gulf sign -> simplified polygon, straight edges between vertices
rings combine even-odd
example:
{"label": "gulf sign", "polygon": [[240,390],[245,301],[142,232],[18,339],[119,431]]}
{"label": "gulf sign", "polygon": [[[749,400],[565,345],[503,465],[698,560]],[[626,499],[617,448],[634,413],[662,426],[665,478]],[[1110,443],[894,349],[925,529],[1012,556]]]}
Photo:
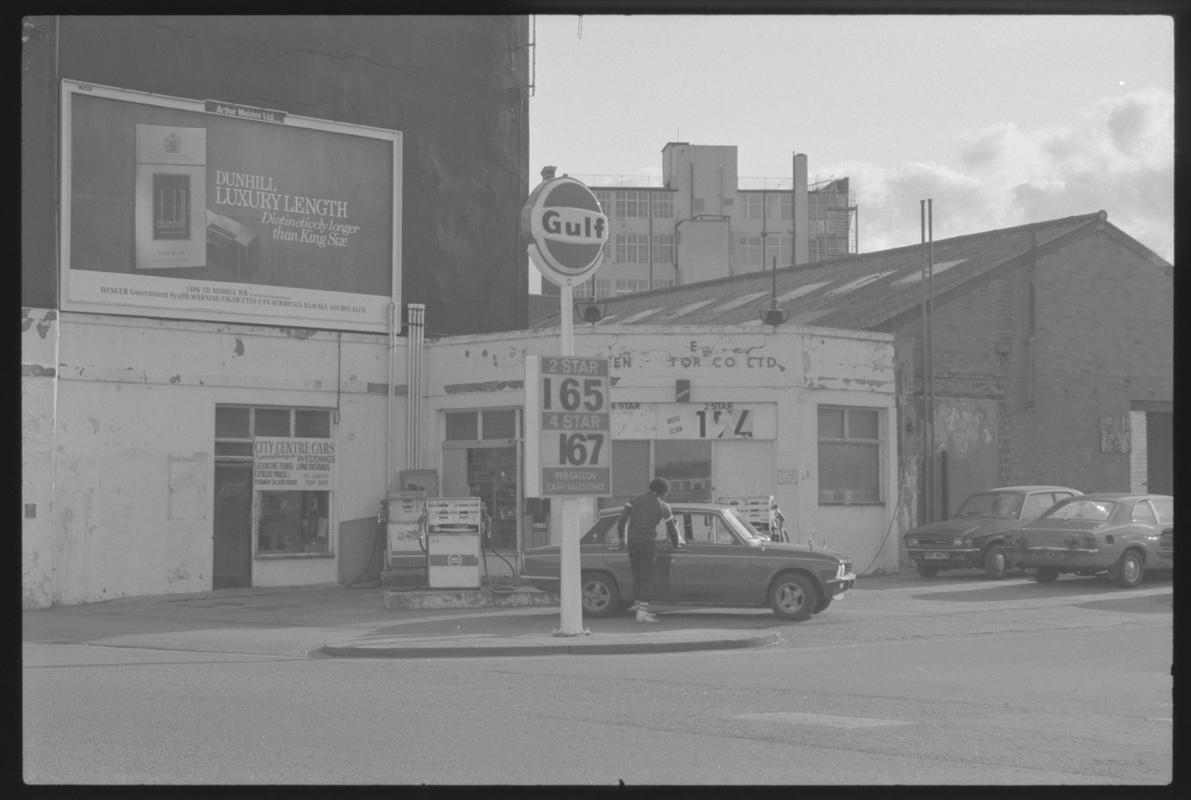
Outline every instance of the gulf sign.
{"label": "gulf sign", "polygon": [[533,190],[522,213],[522,231],[529,241],[528,254],[543,276],[560,286],[575,285],[587,279],[598,267],[603,247],[608,238],[608,223],[594,194],[580,181],[565,176],[546,180]]}

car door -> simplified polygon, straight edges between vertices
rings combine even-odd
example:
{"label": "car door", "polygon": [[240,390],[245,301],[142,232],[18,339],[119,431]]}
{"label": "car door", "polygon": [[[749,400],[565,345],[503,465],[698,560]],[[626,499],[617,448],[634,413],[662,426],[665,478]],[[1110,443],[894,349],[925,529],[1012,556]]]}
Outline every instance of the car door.
{"label": "car door", "polygon": [[675,600],[680,601],[730,605],[744,603],[748,596],[747,585],[750,550],[733,532],[722,516],[717,513],[685,511],[675,515],[684,544],[682,549],[670,553],[669,576],[670,591]]}
{"label": "car door", "polygon": [[1047,492],[1032,492],[1027,495],[1023,504],[1020,518],[1024,521],[1031,521],[1039,517],[1059,499],[1064,499],[1067,495],[1057,496],[1048,490]]}
{"label": "car door", "polygon": [[1157,547],[1162,528],[1160,524],[1154,507],[1149,499],[1141,499],[1135,504],[1131,513],[1131,521],[1136,531],[1130,538],[1145,547],[1148,552],[1148,557],[1152,558],[1156,556]]}
{"label": "car door", "polygon": [[620,543],[616,516],[600,518],[600,523],[593,532],[598,536],[599,547],[598,564],[612,573],[617,582],[622,598],[634,597],[632,574],[626,548]]}

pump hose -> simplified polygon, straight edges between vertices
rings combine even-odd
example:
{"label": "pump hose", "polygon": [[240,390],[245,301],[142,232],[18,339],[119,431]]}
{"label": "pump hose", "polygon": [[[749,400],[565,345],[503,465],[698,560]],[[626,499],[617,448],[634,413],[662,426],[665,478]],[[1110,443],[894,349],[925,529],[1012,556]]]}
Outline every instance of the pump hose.
{"label": "pump hose", "polygon": [[[496,550],[490,547],[487,543],[488,536],[486,535],[490,530],[491,522],[485,514],[487,524],[485,533],[481,535],[481,544],[483,549],[492,552],[508,566],[513,580],[515,580],[516,574],[516,570],[510,562]],[[483,558],[485,577],[490,590],[494,593],[507,593],[512,592],[514,588],[511,582],[498,584],[494,584],[489,573],[487,563],[487,557]]]}

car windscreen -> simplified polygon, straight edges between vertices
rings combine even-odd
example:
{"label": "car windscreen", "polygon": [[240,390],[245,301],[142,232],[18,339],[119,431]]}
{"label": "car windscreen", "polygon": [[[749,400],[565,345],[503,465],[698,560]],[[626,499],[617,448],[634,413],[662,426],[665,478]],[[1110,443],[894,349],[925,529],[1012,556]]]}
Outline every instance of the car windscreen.
{"label": "car windscreen", "polygon": [[744,540],[756,539],[767,540],[770,538],[759,532],[747,521],[737,515],[735,509],[728,508],[724,510],[724,516],[728,524],[739,537]]}
{"label": "car windscreen", "polygon": [[1110,518],[1116,506],[1116,502],[1081,498],[1074,498],[1054,506],[1043,515],[1045,519],[1105,521]]}
{"label": "car windscreen", "polygon": [[959,517],[972,516],[1015,518],[1019,516],[1023,500],[1023,495],[1017,493],[997,492],[983,492],[970,495],[960,507],[955,516]]}

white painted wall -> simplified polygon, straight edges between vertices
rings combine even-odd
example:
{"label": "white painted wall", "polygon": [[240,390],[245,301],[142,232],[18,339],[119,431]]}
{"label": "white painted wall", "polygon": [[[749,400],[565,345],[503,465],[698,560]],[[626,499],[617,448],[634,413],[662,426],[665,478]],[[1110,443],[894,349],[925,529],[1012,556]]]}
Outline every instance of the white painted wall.
{"label": "white painted wall", "polygon": [[[886,334],[791,326],[774,329],[746,325],[710,327],[618,326],[614,324],[576,327],[575,354],[609,359],[614,402],[673,403],[676,378],[691,380],[691,403],[720,402],[776,403],[778,411],[778,439],[747,455],[771,459],[770,484],[755,487],[754,494],[773,494],[792,523],[796,540],[841,551],[854,559],[857,570],[894,571],[898,570],[898,525],[890,526],[897,502],[893,337]],[[428,344],[426,413],[438,419],[443,410],[522,406],[525,355],[557,354],[560,340],[556,331],[536,331],[448,338]],[[818,503],[817,468],[817,405],[823,403],[883,408],[885,501],[880,505],[828,506]],[[440,423],[424,420],[422,443],[424,464],[441,468]],[[720,454],[730,459],[745,452],[746,443],[736,442]],[[551,541],[558,541],[561,531],[551,529]],[[581,525],[594,515],[593,502]],[[751,475],[756,464],[740,464]],[[717,473],[733,468],[720,462]]]}
{"label": "white painted wall", "polygon": [[[37,519],[23,519],[22,560],[23,603],[28,607],[91,602],[125,596],[194,592],[211,590],[215,406],[222,403],[339,409],[339,423],[333,426],[339,469],[332,507],[331,536],[335,548],[338,522],[373,516],[385,491],[385,388],[388,381],[386,336],[66,313],[57,322],[56,380],[29,375],[23,379],[23,503],[37,503]],[[254,560],[253,584],[264,586],[334,582],[337,577],[335,558],[277,558]],[[31,367],[46,362],[53,331],[43,338],[32,324],[22,334],[22,360]],[[393,452],[404,452],[404,398],[395,401]],[[405,353],[402,344],[393,380],[403,379]]]}
{"label": "white painted wall", "polygon": [[[25,607],[91,602],[125,596],[196,592],[211,590],[215,407],[221,403],[334,409],[338,473],[332,505],[332,546],[338,548],[339,524],[373,517],[386,488],[386,396],[389,352],[386,336],[27,310],[22,333],[22,505],[35,508],[33,516],[22,515],[22,587]],[[774,482],[756,487],[755,494],[775,494],[798,539],[851,554],[858,569],[897,570],[896,536],[884,539],[897,497],[891,488],[882,506],[820,506],[817,497],[817,403],[886,408],[886,486],[896,487],[892,336],[804,327],[673,327],[604,325],[577,330],[576,354],[610,359],[615,401],[673,403],[676,378],[691,380],[691,404],[710,402],[775,403],[779,438],[767,443],[728,442],[718,454],[720,475],[737,459],[750,484],[769,473]],[[442,469],[442,410],[522,406],[525,355],[558,353],[556,330],[455,337],[426,343],[424,417],[417,426],[423,468]],[[255,559],[252,582],[260,587],[337,581],[335,558]],[[405,340],[398,340],[393,373],[392,475],[405,467]],[[594,501],[581,515],[584,526],[594,517]],[[726,482],[723,494],[742,488]]]}
{"label": "white painted wall", "polygon": [[44,607],[50,604],[53,591],[52,578],[53,553],[56,547],[53,522],[55,473],[54,464],[54,422],[56,395],[57,350],[59,334],[58,313],[54,310],[26,308],[22,310],[21,428],[22,432],[21,505],[22,606],[26,608]]}

